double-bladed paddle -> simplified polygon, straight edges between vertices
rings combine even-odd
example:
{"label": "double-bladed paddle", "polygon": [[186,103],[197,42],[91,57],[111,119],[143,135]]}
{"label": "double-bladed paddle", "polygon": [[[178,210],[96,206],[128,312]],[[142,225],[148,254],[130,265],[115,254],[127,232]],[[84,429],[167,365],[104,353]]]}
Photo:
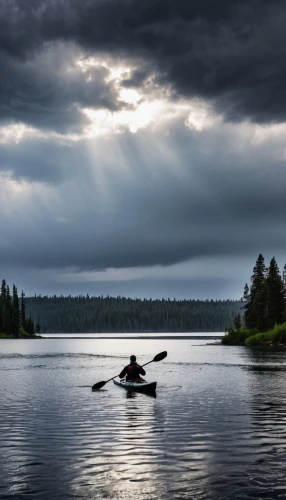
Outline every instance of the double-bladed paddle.
{"label": "double-bladed paddle", "polygon": [[[147,365],[153,362],[158,362],[164,359],[167,355],[167,351],[163,351],[163,352],[157,354],[154,358],[154,359],[143,365],[142,366],[142,367]],[[117,375],[113,377],[106,381],[102,381],[97,383],[92,386],[92,391],[96,391],[102,388],[105,384],[119,376],[120,375]]]}

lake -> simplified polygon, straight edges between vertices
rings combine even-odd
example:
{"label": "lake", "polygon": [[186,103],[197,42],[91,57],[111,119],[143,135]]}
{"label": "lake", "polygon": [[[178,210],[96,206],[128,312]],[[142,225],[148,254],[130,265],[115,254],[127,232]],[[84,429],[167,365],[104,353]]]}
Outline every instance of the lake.
{"label": "lake", "polygon": [[[277,499],[286,498],[286,349],[257,349],[211,345],[212,340],[155,337],[146,339],[125,338],[77,338],[26,340],[0,340],[0,447],[0,499],[7,499],[115,499]],[[129,355],[135,353],[140,364],[148,363],[158,352],[168,350],[168,357],[159,363],[152,363],[146,367],[146,379],[157,381],[157,398],[137,393],[129,393],[109,382],[101,391],[91,392],[93,383],[113,377],[127,364]]]}

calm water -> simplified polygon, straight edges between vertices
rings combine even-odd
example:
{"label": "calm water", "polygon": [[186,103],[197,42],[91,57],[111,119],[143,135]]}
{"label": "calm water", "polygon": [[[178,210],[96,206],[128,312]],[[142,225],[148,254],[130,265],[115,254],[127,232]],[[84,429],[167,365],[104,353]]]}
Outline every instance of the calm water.
{"label": "calm water", "polygon": [[[286,351],[251,350],[244,348],[207,345],[210,341],[157,339],[140,340],[122,339],[48,339],[29,341],[0,341],[0,447],[0,499],[143,499],[215,499],[286,498]],[[168,357],[160,363],[153,363],[146,367],[148,380],[158,380],[157,398],[141,394],[129,394],[110,382],[100,392],[91,393],[91,384],[114,376],[127,363],[129,354],[136,353],[140,363],[147,362],[162,350],[168,350]]]}

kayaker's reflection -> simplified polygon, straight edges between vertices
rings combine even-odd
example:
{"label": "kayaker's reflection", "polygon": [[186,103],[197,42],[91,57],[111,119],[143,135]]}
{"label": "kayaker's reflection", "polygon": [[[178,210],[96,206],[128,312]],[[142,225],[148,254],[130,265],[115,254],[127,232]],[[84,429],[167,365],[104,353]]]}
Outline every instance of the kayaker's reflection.
{"label": "kayaker's reflection", "polygon": [[146,374],[145,370],[136,362],[136,356],[131,354],[130,359],[130,363],[126,366],[123,369],[119,375],[119,376],[122,380],[125,376],[126,377],[126,381],[131,381],[135,382],[138,381],[142,381],[141,375],[145,376]]}
{"label": "kayaker's reflection", "polygon": [[131,399],[129,398],[133,399],[131,398],[136,398],[138,394],[135,392],[131,391],[127,391],[126,394],[126,399]]}
{"label": "kayaker's reflection", "polygon": [[[140,393],[135,392],[131,390],[126,391],[126,399],[131,399],[136,398],[141,395],[140,394]],[[157,397],[156,392],[144,392],[144,397],[147,398],[151,398],[156,399]]]}

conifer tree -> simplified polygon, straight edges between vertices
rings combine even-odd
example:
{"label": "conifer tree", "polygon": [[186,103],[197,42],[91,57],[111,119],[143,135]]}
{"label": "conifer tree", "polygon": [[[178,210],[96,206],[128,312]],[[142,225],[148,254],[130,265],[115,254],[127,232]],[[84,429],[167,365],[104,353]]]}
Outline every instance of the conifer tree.
{"label": "conifer tree", "polygon": [[5,301],[6,297],[6,283],[5,279],[2,280],[1,291],[1,297],[3,302]]}
{"label": "conifer tree", "polygon": [[283,315],[285,307],[285,288],[282,279],[280,275],[278,266],[274,257],[270,260],[270,265],[268,269],[266,281],[267,289],[266,303],[267,325],[268,328],[273,328],[275,324],[279,324],[283,322]]}
{"label": "conifer tree", "polygon": [[6,302],[2,308],[3,322],[3,331],[8,335],[12,335],[12,328],[11,315],[8,307]]}
{"label": "conifer tree", "polygon": [[8,335],[12,335],[12,323],[11,319],[12,315],[11,304],[11,299],[9,287],[10,286],[6,285],[6,282],[3,278],[1,288],[1,321],[2,325],[1,327],[3,332],[4,332]]}
{"label": "conifer tree", "polygon": [[24,329],[25,318],[26,320],[25,305],[25,295],[22,289],[21,298],[21,302],[20,319],[21,325]]}
{"label": "conifer tree", "polygon": [[14,284],[13,286],[13,290],[12,309],[12,334],[18,336],[19,332],[20,324],[20,317],[19,304],[19,300],[16,286]]}
{"label": "conifer tree", "polygon": [[249,288],[247,283],[246,283],[244,288],[243,299],[242,298],[243,302],[247,303],[248,302],[250,297],[249,292]]}
{"label": "conifer tree", "polygon": [[[30,335],[34,335],[34,324],[31,316],[26,320],[25,303],[25,295],[23,290],[21,296],[21,306],[19,309],[19,299],[16,286],[13,283],[13,292],[11,298],[10,290],[9,286],[3,278],[0,290],[0,332],[3,332],[9,336],[18,336],[19,334],[20,324]],[[38,323],[37,327],[40,332],[40,326]]]}
{"label": "conifer tree", "polygon": [[251,306],[250,305],[250,293],[248,284],[246,283],[244,287],[244,291],[242,299],[241,299],[243,304],[242,309],[244,309],[244,321],[247,327],[248,316],[249,318]]}
{"label": "conifer tree", "polygon": [[283,283],[285,287],[286,285],[286,265],[285,263],[283,270]]}
{"label": "conifer tree", "polygon": [[38,321],[37,321],[35,329],[37,334],[39,334],[41,330],[40,320],[38,317]]}
{"label": "conifer tree", "polygon": [[235,317],[234,322],[234,326],[236,330],[242,329],[241,328],[242,324],[241,319],[241,315],[239,314],[238,313]]}
{"label": "conifer tree", "polygon": [[260,253],[253,269],[253,274],[251,278],[252,283],[250,289],[249,297],[246,308],[244,317],[245,321],[246,327],[252,329],[257,328],[263,330],[267,328],[266,323],[266,285],[265,278],[266,270],[263,256]]}
{"label": "conifer tree", "polygon": [[10,307],[11,303],[11,299],[10,288],[8,284],[6,287],[6,302]]}
{"label": "conifer tree", "polygon": [[34,330],[34,324],[30,314],[30,316],[27,318],[25,318],[23,325],[24,330],[30,335],[34,335],[35,331]]}

